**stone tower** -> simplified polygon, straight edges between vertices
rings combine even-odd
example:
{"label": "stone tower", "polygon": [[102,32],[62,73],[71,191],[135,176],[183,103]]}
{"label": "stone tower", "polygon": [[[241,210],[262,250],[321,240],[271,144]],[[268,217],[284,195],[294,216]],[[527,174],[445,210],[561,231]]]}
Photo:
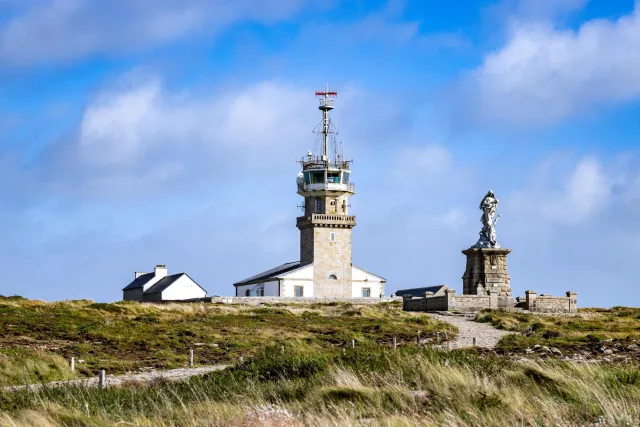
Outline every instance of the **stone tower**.
{"label": "stone tower", "polygon": [[[356,217],[348,214],[349,197],[355,194],[355,186],[350,180],[350,161],[345,159],[335,140],[336,131],[331,124],[329,113],[334,107],[334,98],[338,93],[327,91],[315,92],[319,99],[319,108],[322,113],[322,121],[317,132],[322,146],[322,155],[314,155],[311,151],[301,160],[302,170],[297,178],[298,194],[304,197],[304,216],[297,217],[297,227],[300,231],[300,262],[314,264],[314,296],[352,297],[352,230],[356,223]],[[332,159],[329,154],[330,144],[332,149]]]}

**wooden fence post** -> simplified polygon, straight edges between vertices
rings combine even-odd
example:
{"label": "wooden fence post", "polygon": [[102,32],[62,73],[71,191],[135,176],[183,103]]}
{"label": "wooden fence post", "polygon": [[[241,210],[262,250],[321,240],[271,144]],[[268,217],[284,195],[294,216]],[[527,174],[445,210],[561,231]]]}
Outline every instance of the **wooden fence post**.
{"label": "wooden fence post", "polygon": [[193,349],[189,349],[189,366],[192,367],[194,366],[194,351]]}
{"label": "wooden fence post", "polygon": [[106,375],[105,370],[100,370],[99,373],[98,384],[99,388],[105,388],[106,386]]}
{"label": "wooden fence post", "polygon": [[351,348],[354,349],[355,349],[355,341],[356,340],[352,339],[351,344]]}
{"label": "wooden fence post", "polygon": [[72,357],[70,359],[70,368],[73,373],[75,370],[75,359],[76,358]]}
{"label": "wooden fence post", "polygon": [[394,335],[393,340],[393,347],[394,349],[397,348],[397,339]]}

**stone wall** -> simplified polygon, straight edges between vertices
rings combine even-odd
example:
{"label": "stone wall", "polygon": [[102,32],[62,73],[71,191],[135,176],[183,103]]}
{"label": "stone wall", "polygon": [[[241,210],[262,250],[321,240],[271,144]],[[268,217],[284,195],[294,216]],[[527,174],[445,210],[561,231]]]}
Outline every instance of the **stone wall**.
{"label": "stone wall", "polygon": [[543,294],[537,295],[536,291],[529,290],[525,292],[526,296],[525,299],[519,298],[519,302],[523,302],[523,309],[533,312],[558,313],[562,312],[567,313],[573,313],[577,312],[577,293],[573,291],[566,292],[566,296],[552,296]]}
{"label": "stone wall", "polygon": [[311,304],[336,302],[356,304],[378,304],[384,302],[403,301],[400,297],[367,298],[326,297],[303,297],[299,298],[293,297],[208,297],[203,299],[199,299],[196,301],[205,302],[235,304],[257,305],[264,304]]}
{"label": "stone wall", "polygon": [[473,312],[485,309],[514,309],[514,302],[512,297],[498,295],[497,291],[490,292],[490,295],[456,295],[455,290],[447,288],[445,296],[436,296],[431,292],[425,292],[425,297],[417,297],[405,296],[403,300],[403,311],[452,311]]}
{"label": "stone wall", "polygon": [[483,309],[491,308],[491,297],[484,295],[457,295],[453,294],[450,298],[449,310],[460,311],[479,311]]}

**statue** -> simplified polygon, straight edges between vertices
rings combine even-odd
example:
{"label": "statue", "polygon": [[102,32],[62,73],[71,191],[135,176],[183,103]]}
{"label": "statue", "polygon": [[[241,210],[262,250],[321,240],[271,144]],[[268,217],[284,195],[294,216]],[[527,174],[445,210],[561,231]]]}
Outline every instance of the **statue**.
{"label": "statue", "polygon": [[483,212],[481,220],[483,227],[479,234],[480,236],[479,241],[472,247],[477,248],[500,248],[500,246],[496,239],[495,225],[499,219],[500,215],[495,216],[498,203],[498,201],[495,197],[494,193],[490,190],[484,197],[479,207]]}

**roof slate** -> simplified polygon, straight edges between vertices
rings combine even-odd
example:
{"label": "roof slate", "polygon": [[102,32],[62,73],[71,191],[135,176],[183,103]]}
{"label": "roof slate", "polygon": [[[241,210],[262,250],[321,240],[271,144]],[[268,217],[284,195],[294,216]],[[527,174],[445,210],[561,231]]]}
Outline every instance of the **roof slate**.
{"label": "roof slate", "polygon": [[143,287],[143,286],[155,277],[155,273],[151,272],[153,273],[147,273],[143,274],[138,277],[123,289],[123,291],[125,290],[129,290]]}
{"label": "roof slate", "polygon": [[396,296],[400,297],[404,295],[410,295],[416,297],[423,297],[425,292],[431,292],[436,293],[440,290],[447,285],[438,285],[434,286],[399,290],[395,292]]}
{"label": "roof slate", "polygon": [[170,286],[182,276],[186,273],[177,273],[179,274],[170,275],[166,276],[150,287],[145,293],[145,295],[157,293],[160,293]]}
{"label": "roof slate", "polygon": [[238,287],[237,286],[255,283],[266,279],[275,278],[280,275],[286,273],[293,271],[311,264],[312,263],[302,263],[298,261],[286,263],[271,269],[250,277],[244,280],[234,283],[234,286]]}

